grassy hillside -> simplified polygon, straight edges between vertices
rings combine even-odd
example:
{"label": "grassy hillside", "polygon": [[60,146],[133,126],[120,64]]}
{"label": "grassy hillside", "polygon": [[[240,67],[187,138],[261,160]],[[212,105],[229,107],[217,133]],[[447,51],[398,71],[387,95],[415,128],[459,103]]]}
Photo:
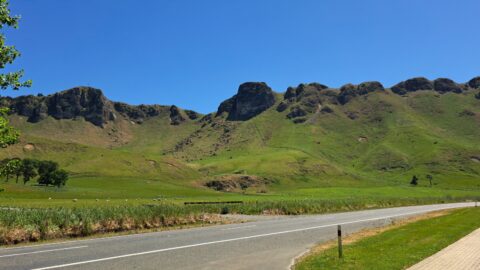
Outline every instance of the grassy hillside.
{"label": "grassy hillside", "polygon": [[[433,91],[420,91],[401,96],[387,90],[356,97],[346,104],[324,103],[330,109],[311,112],[304,123],[296,123],[287,117],[288,111],[279,112],[275,109],[283,99],[278,93],[276,104],[248,121],[228,121],[225,115],[216,117],[212,115],[203,118],[172,125],[168,116],[163,114],[147,119],[140,124],[124,118],[100,127],[80,118],[59,120],[51,118],[35,123],[28,123],[24,117],[12,115],[12,123],[23,133],[19,144],[0,151],[0,157],[30,157],[55,160],[73,176],[64,190],[47,189],[30,185],[25,186],[8,183],[0,184],[5,190],[0,197],[13,199],[26,198],[128,198],[149,199],[161,197],[210,199],[239,198],[249,200],[285,198],[298,199],[310,197],[342,198],[346,196],[380,198],[388,197],[469,196],[480,195],[480,100],[473,97],[478,91],[439,94]],[[269,180],[267,185],[249,187],[234,193],[219,192],[204,187],[203,183],[227,175],[255,175]],[[420,177],[419,187],[409,187],[409,180],[414,174]],[[426,174],[433,175],[433,188],[429,184]]]}

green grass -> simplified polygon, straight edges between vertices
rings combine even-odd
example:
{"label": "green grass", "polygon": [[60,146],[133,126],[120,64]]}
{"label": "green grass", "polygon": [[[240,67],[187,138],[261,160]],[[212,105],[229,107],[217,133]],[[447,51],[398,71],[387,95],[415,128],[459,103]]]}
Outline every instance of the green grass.
{"label": "green grass", "polygon": [[480,208],[465,209],[457,210],[452,213],[447,215],[424,220],[413,223],[387,231],[375,236],[366,238],[352,244],[344,246],[344,258],[339,260],[336,248],[331,248],[322,253],[309,256],[300,262],[295,269],[301,270],[316,269],[384,269],[393,270],[406,268],[437,252],[476,229],[480,227]]}
{"label": "green grass", "polygon": [[[311,122],[296,125],[286,118],[287,111],[278,113],[274,107],[247,121],[230,122],[218,117],[213,123],[203,126],[203,121],[190,121],[177,126],[169,125],[168,114],[147,120],[141,125],[122,119],[101,129],[81,119],[60,121],[49,118],[38,123],[27,123],[23,117],[14,116],[11,122],[22,131],[20,144],[0,150],[0,157],[30,157],[56,161],[73,175],[63,190],[0,182],[0,205],[37,205],[41,207],[62,204],[78,205],[80,202],[94,206],[97,200],[123,203],[147,202],[160,197],[171,202],[182,202],[187,200],[244,200],[244,201],[268,201],[334,200],[352,199],[361,202],[370,200],[395,201],[427,198],[438,201],[480,196],[480,163],[470,158],[475,155],[480,155],[480,103],[472,94],[451,94],[437,95],[427,91],[413,93],[408,98],[381,92],[355,99],[343,106],[330,104],[334,112],[329,114],[312,115]],[[266,187],[267,194],[260,194],[253,188],[242,193],[220,193],[201,187],[202,182],[223,174],[232,174],[239,171],[276,180]],[[407,185],[414,174],[420,178],[418,187],[413,188]],[[461,116],[459,113],[467,109],[477,113],[477,116]],[[35,150],[27,151],[22,148],[27,142],[35,145]],[[433,187],[430,187],[425,175],[433,175]],[[191,142],[177,149],[176,146],[186,138]],[[353,120],[348,117],[349,112],[358,113],[358,118]],[[369,139],[361,142],[358,140],[361,136]],[[72,202],[74,198],[80,201],[74,204]]]}

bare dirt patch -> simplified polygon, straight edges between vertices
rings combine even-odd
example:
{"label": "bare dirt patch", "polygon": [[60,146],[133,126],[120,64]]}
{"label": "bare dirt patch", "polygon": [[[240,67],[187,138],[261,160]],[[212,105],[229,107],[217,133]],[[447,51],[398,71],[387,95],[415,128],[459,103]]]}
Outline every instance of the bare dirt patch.
{"label": "bare dirt patch", "polygon": [[239,175],[236,174],[232,175],[225,175],[219,176],[212,180],[206,182],[204,185],[209,188],[219,191],[232,192],[236,192],[248,189],[249,188],[254,188],[263,189],[269,184],[273,183],[273,180],[258,176],[252,175]]}
{"label": "bare dirt patch", "polygon": [[364,136],[361,136],[357,138],[358,142],[364,143],[368,142],[368,138]]}
{"label": "bare dirt patch", "polygon": [[34,144],[28,143],[24,145],[23,148],[24,151],[31,151],[35,150],[35,148]]}

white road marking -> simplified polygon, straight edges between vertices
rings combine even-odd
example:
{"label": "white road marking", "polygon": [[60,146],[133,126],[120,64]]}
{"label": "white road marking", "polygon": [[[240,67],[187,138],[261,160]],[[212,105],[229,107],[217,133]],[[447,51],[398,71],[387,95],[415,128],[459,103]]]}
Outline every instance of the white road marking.
{"label": "white road marking", "polygon": [[256,225],[249,225],[247,226],[243,226],[228,228],[220,229],[224,231],[231,230],[242,229],[247,228],[256,227]]}
{"label": "white road marking", "polygon": [[89,247],[87,246],[74,246],[76,247],[60,248],[56,249],[44,250],[29,252],[12,254],[4,255],[0,255],[0,258],[11,257],[25,255],[35,254],[42,253],[46,253],[51,252],[68,250],[84,248]]}
{"label": "white road marking", "polygon": [[168,251],[184,249],[215,244],[224,243],[242,240],[251,239],[297,232],[317,229],[330,227],[334,227],[338,225],[343,225],[379,220],[396,217],[412,215],[420,213],[425,213],[440,210],[454,208],[456,207],[444,207],[446,208],[433,209],[417,211],[407,213],[385,216],[376,218],[372,218],[340,223],[335,223],[304,228],[283,231],[249,236],[214,241],[194,244],[174,247],[141,252],[109,257],[64,264],[44,267],[32,269],[33,270],[45,270],[61,268],[91,263],[107,261],[118,259],[151,254],[164,252]]}

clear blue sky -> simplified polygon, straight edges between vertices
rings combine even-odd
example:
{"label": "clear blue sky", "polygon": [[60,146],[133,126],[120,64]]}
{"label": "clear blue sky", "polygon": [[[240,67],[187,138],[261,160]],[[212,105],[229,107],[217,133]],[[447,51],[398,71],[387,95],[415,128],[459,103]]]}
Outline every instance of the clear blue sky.
{"label": "clear blue sky", "polygon": [[349,82],[356,83],[369,80],[379,80],[387,86],[414,76],[447,77],[462,82],[480,74],[480,0],[399,0],[395,1],[373,0],[324,0],[320,1],[244,0],[231,1],[221,0],[162,1],[152,0],[14,0],[11,4],[12,12],[23,16],[18,30],[7,31],[7,43],[16,45],[23,55],[12,67],[25,69],[27,77],[33,79],[34,86],[18,93],[50,93],[80,85],[87,85],[101,88],[110,99],[136,104],[145,103],[172,104],[206,113],[216,110],[219,103],[235,93],[239,84],[246,81],[265,81],[276,91],[283,92],[288,86],[314,81],[337,87]]}

